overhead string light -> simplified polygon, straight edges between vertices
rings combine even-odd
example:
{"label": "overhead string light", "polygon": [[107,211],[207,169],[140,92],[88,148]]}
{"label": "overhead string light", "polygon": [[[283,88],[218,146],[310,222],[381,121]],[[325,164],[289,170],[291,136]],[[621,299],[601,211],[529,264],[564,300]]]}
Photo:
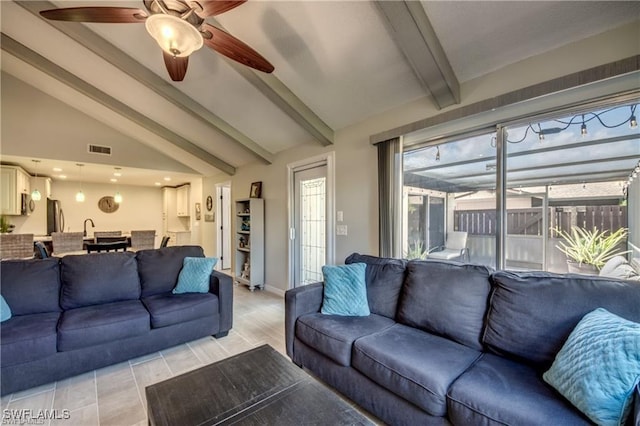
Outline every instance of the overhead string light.
{"label": "overhead string light", "polygon": [[632,183],[635,179],[637,179],[640,174],[640,159],[637,164],[631,171],[623,185],[623,194],[626,198],[628,192],[628,188]]}
{"label": "overhead string light", "polygon": [[569,121],[559,120],[550,120],[562,126],[554,127],[542,128],[541,123],[531,123],[526,127],[523,135],[520,139],[514,140],[505,137],[507,143],[516,144],[525,141],[530,131],[537,135],[540,141],[545,141],[545,135],[556,134],[568,129],[571,125],[580,124],[580,134],[584,137],[588,136],[587,123],[592,120],[597,120],[604,128],[611,129],[620,127],[628,123],[630,129],[636,129],[638,125],[635,113],[638,104],[630,105],[630,115],[620,122],[612,124],[607,124],[602,117],[605,114],[618,109],[628,107],[615,107],[599,112],[591,112],[584,114],[579,114],[572,117]]}
{"label": "overhead string light", "polygon": [[587,135],[587,127],[584,118],[584,113],[582,116],[581,134],[582,137],[586,137]]}

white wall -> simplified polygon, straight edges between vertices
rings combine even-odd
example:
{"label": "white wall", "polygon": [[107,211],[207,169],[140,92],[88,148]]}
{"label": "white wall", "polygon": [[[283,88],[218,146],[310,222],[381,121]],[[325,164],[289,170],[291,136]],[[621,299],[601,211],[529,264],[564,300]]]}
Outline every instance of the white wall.
{"label": "white wall", "polygon": [[[248,197],[251,182],[262,181],[265,202],[266,236],[265,261],[266,285],[285,291],[288,283],[287,234],[287,164],[305,159],[331,150],[335,150],[336,166],[336,209],[344,212],[344,224],[348,226],[348,236],[336,236],[336,261],[340,262],[353,251],[374,255],[378,254],[378,216],[377,149],[369,143],[369,136],[378,133],[430,117],[442,112],[435,109],[431,100],[425,97],[336,132],[334,146],[308,145],[278,153],[272,165],[254,164],[238,168],[237,173],[230,178],[225,175],[206,178],[203,187],[204,196],[215,193],[215,184],[232,180],[232,199]],[[554,78],[627,57],[640,53],[640,46],[637,42],[640,30],[636,23],[566,46],[536,57],[506,67],[487,76],[475,79],[462,85],[463,103],[447,108],[453,109]],[[203,227],[215,242],[216,224],[206,223]],[[205,241],[207,255],[215,255],[215,245]]]}

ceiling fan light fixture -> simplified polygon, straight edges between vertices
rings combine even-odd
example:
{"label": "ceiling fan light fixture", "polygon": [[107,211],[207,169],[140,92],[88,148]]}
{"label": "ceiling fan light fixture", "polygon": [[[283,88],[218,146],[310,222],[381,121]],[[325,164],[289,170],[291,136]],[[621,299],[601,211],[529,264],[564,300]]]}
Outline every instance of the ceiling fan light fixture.
{"label": "ceiling fan light fixture", "polygon": [[163,50],[174,56],[181,57],[186,57],[203,46],[203,38],[199,31],[190,23],[176,16],[159,13],[150,16],[146,19],[145,24],[147,31],[156,41]]}

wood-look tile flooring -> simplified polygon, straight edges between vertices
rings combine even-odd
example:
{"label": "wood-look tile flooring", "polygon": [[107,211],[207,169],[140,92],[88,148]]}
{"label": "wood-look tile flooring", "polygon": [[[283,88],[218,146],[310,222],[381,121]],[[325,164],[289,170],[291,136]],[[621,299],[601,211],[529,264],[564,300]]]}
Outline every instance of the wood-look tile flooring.
{"label": "wood-look tile flooring", "polygon": [[228,336],[217,340],[212,337],[204,338],[57,382],[5,396],[0,400],[3,416],[0,420],[0,425],[8,424],[5,409],[12,410],[30,409],[33,414],[41,410],[55,410],[59,413],[69,409],[70,418],[57,420],[46,419],[36,424],[55,426],[83,426],[88,425],[113,426],[147,425],[145,387],[152,384],[203,366],[266,343],[285,355],[284,322],[284,301],[282,297],[266,291],[250,291],[245,287],[237,286],[234,290],[234,318],[233,327]]}

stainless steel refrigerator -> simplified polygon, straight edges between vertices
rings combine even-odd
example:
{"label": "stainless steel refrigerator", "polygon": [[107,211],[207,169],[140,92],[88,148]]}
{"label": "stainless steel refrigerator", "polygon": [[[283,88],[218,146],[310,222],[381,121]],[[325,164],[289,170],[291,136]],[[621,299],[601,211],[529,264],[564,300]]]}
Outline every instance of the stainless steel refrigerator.
{"label": "stainless steel refrigerator", "polygon": [[52,232],[63,232],[65,224],[64,223],[64,216],[62,208],[59,200],[47,199],[47,235],[51,235]]}

